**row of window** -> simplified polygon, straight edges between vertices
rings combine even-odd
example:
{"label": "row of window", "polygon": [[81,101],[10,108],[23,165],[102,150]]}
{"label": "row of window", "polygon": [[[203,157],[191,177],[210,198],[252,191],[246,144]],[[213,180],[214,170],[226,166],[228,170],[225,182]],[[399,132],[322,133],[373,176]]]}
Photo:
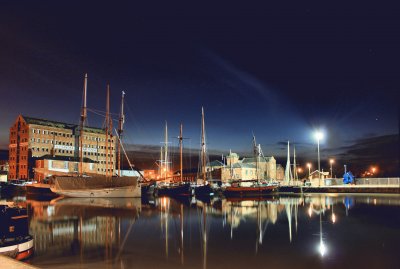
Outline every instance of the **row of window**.
{"label": "row of window", "polygon": [[[102,168],[104,169],[100,168],[98,168],[97,171],[99,171],[106,172],[107,170],[107,169]],[[108,172],[113,172],[114,170],[113,169],[109,169],[108,168]]]}
{"label": "row of window", "polygon": [[[22,155],[21,157],[20,155],[20,160],[27,160],[27,156],[26,155]],[[16,159],[16,157],[14,156],[10,156],[10,158],[8,158],[12,161],[15,161]]]}
{"label": "row of window", "polygon": [[33,128],[31,129],[33,134],[39,134],[50,135],[66,137],[72,137],[72,134],[67,133],[57,132],[46,130],[44,130],[36,129]]}
{"label": "row of window", "polygon": [[[53,140],[36,138],[31,138],[31,142],[43,143],[48,144],[53,144]],[[89,148],[105,149],[107,147],[105,146],[95,145],[85,144],[84,143],[84,147]],[[73,146],[73,144],[72,142],[68,142],[60,141],[55,140],[54,143],[56,145],[60,145]],[[109,150],[114,150],[114,147],[108,147]]]}
{"label": "row of window", "polygon": [[[27,165],[25,164],[20,164],[19,167],[21,169],[27,169]],[[10,164],[9,169],[16,169],[17,166],[15,165],[11,165]]]}
{"label": "row of window", "polygon": [[[32,133],[35,134],[53,135],[56,136],[69,137],[69,138],[73,137],[73,135],[68,133],[57,132],[45,130],[36,129],[32,128]],[[104,138],[93,136],[84,136],[84,139],[87,140],[93,141],[104,142],[107,140]],[[113,139],[110,139],[109,137],[108,142],[112,142]],[[11,132],[12,134],[16,134],[16,132]]]}
{"label": "row of window", "polygon": [[[106,164],[106,161],[99,161],[100,164]],[[108,164],[111,165],[109,164],[114,165],[114,162],[111,162],[111,163]]]}
{"label": "row of window", "polygon": [[[53,144],[53,140],[48,139],[44,139],[36,138],[38,139],[32,138],[31,137],[31,142],[43,143],[48,144]],[[62,145],[73,146],[73,143],[71,142],[67,142],[54,140],[54,144],[57,145]]]}
{"label": "row of window", "polygon": [[[20,174],[19,179],[27,179],[27,176],[25,175],[21,175]],[[9,177],[11,179],[15,179],[16,177],[16,175],[14,174],[10,174]]]}

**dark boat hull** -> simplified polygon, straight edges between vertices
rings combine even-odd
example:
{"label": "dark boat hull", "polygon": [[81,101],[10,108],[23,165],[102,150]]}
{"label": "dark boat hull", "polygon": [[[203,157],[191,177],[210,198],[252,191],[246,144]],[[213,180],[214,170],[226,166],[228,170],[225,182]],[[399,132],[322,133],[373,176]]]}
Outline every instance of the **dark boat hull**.
{"label": "dark boat hull", "polygon": [[194,189],[194,193],[196,197],[205,196],[209,196],[214,194],[213,189],[207,184],[208,185],[196,186]]}
{"label": "dark boat hull", "polygon": [[180,184],[182,185],[177,185],[165,186],[156,188],[156,195],[159,196],[190,196],[192,193],[191,189],[190,184]]}
{"label": "dark boat hull", "polygon": [[229,197],[257,197],[271,194],[276,192],[278,187],[274,186],[261,186],[259,187],[227,187],[223,192],[224,196]]}
{"label": "dark boat hull", "polygon": [[156,188],[156,184],[152,182],[148,183],[143,183],[141,186],[142,197],[151,196],[153,196],[155,193]]}
{"label": "dark boat hull", "polygon": [[26,188],[27,196],[31,196],[40,197],[42,196],[47,197],[56,197],[58,196],[56,193],[52,192],[50,188],[50,184],[30,184],[32,185],[27,185]]}
{"label": "dark boat hull", "polygon": [[295,191],[295,186],[280,186],[278,190],[281,193],[294,193]]}

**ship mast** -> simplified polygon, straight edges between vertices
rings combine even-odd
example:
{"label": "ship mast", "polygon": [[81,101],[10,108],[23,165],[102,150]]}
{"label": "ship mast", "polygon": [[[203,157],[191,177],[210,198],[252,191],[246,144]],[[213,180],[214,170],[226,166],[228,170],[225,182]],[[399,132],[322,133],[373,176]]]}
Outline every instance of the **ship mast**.
{"label": "ship mast", "polygon": [[164,165],[165,181],[167,180],[168,168],[168,135],[167,120],[165,123],[165,134],[164,151]]}
{"label": "ship mast", "polygon": [[285,181],[288,186],[290,181],[291,183],[292,178],[292,174],[290,164],[290,149],[289,142],[288,140],[288,145],[287,158],[287,162],[285,170]]}
{"label": "ship mast", "polygon": [[108,83],[107,88],[106,108],[105,131],[106,137],[106,177],[108,177],[112,176],[112,165],[110,169],[110,159],[112,159],[112,157],[111,150],[109,153],[109,149],[111,149],[109,141],[111,138],[110,130],[112,130],[112,123],[110,113],[110,87]]}
{"label": "ship mast", "polygon": [[80,127],[79,140],[80,138],[79,145],[79,171],[78,169],[79,175],[82,175],[83,173],[83,142],[84,126],[86,122],[87,116],[87,72],[85,75],[84,82],[83,97],[83,101],[81,110]]}
{"label": "ship mast", "polygon": [[258,169],[259,163],[258,156],[259,158],[257,143],[256,145],[256,141],[254,133],[253,134],[253,154],[256,159],[256,176],[257,182],[259,182]]}
{"label": "ship mast", "polygon": [[294,147],[294,153],[293,168],[293,179],[295,180],[299,179],[298,178],[296,163],[296,158],[295,145]]}
{"label": "ship mast", "polygon": [[122,139],[123,127],[125,119],[124,110],[124,99],[125,93],[126,92],[122,91],[121,102],[120,112],[119,119],[118,134],[119,138],[118,143],[118,175],[120,178],[121,174],[121,147]]}
{"label": "ship mast", "polygon": [[205,131],[205,125],[204,114],[204,110],[202,106],[202,111],[201,130],[201,158],[202,166],[201,168],[203,180],[203,184],[206,184],[206,162],[206,150]]}
{"label": "ship mast", "polygon": [[179,143],[180,145],[180,181],[183,182],[183,125],[181,122],[180,127]]}

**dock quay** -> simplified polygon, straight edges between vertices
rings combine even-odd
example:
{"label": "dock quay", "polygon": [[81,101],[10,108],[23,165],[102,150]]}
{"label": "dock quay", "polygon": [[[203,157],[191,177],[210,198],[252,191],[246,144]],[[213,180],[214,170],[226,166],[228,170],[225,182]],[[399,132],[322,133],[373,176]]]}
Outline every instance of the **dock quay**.
{"label": "dock quay", "polygon": [[338,186],[320,186],[322,187],[314,186],[302,186],[294,187],[293,190],[294,193],[381,193],[396,194],[400,194],[400,186],[390,185],[383,186],[381,185],[340,185]]}
{"label": "dock quay", "polygon": [[331,178],[327,179],[320,179],[322,180],[315,179],[311,181],[311,185],[305,185],[298,181],[294,182],[295,184],[291,186],[280,186],[280,193],[375,193],[400,194],[400,178],[396,178],[358,178],[355,182],[355,184],[343,184],[342,179],[335,179]]}
{"label": "dock quay", "polygon": [[11,258],[6,256],[0,255],[0,263],[2,268],[13,269],[37,269],[39,268],[28,264]]}

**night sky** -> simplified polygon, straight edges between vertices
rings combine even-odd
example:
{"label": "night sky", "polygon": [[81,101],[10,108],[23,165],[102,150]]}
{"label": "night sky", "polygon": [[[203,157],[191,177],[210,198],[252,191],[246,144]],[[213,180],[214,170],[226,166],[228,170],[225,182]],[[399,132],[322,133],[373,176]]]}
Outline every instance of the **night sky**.
{"label": "night sky", "polygon": [[[334,157],[340,163],[363,160],[361,166],[379,163],[398,173],[399,152],[400,24],[400,9],[375,1],[346,2],[330,1],[297,1],[281,3],[216,1],[207,5],[204,1],[140,1],[148,4],[109,1],[0,1],[0,148],[7,149],[9,128],[19,114],[78,124],[81,104],[84,72],[88,73],[88,107],[104,111],[106,83],[110,83],[112,98],[111,109],[118,113],[120,92],[126,91],[126,142],[134,144],[159,146],[162,140],[164,124],[168,120],[171,141],[178,135],[180,121],[184,124],[184,136],[189,137],[186,147],[199,148],[201,106],[205,107],[208,147],[212,150],[226,153],[230,149],[244,154],[251,152],[252,131],[262,146],[265,155],[285,156],[285,141],[289,140],[297,144],[297,153],[300,158],[316,162],[316,142],[311,133],[320,127],[327,135],[321,143],[322,158]],[[103,119],[96,114],[89,114],[89,124],[101,127]]]}

